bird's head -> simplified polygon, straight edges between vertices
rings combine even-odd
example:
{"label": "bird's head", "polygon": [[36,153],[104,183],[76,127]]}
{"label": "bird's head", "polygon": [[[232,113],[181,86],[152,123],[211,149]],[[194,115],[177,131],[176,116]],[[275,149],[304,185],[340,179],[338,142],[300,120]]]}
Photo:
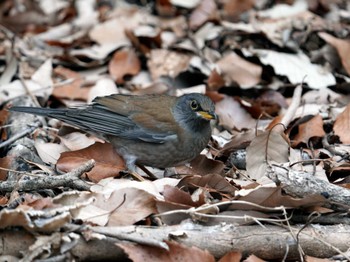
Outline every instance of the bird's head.
{"label": "bird's head", "polygon": [[174,109],[173,113],[176,120],[178,122],[181,124],[185,124],[187,128],[189,128],[194,131],[200,130],[206,125],[208,125],[210,120],[217,119],[217,116],[215,112],[215,108],[214,104],[208,97],[198,93],[193,93],[191,94],[187,94],[177,98]]}

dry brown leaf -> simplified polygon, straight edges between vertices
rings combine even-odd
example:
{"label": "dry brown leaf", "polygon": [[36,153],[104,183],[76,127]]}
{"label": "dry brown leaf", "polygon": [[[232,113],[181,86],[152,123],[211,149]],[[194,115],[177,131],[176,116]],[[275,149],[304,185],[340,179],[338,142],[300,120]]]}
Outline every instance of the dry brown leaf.
{"label": "dry brown leaf", "polygon": [[338,115],[335,121],[333,128],[335,134],[338,135],[342,143],[346,144],[350,144],[350,131],[349,133],[350,127],[350,104],[349,104],[342,113]]}
{"label": "dry brown leaf", "polygon": [[[2,127],[7,121],[9,115],[9,111],[5,109],[1,109],[0,112],[0,127]],[[0,128],[0,141],[4,141],[7,140],[7,133],[5,128]]]}
{"label": "dry brown leaf", "polygon": [[[303,198],[294,198],[288,195],[282,194],[282,186],[276,187],[259,187],[251,191],[247,195],[236,198],[239,200],[245,201],[257,204],[266,207],[272,207],[283,206],[287,208],[294,208],[314,206],[318,205],[322,206],[326,200],[323,196],[319,195],[310,195]],[[252,207],[251,205],[245,205],[232,203],[229,209],[231,210],[242,209],[246,209],[259,210],[259,208]],[[237,194],[239,196],[239,190]]]}
{"label": "dry brown leaf", "polygon": [[66,98],[74,100],[80,100],[87,101],[90,89],[83,86],[84,81],[82,76],[78,73],[66,68],[62,67],[63,66],[58,66],[58,67],[54,69],[54,73],[62,77],[66,80],[72,81],[66,84],[55,87],[52,94],[58,98]]}
{"label": "dry brown leaf", "polygon": [[139,26],[133,30],[127,30],[126,33],[135,48],[140,51],[144,54],[148,54],[149,53],[151,49],[157,48],[161,48],[162,44],[162,41],[161,32],[159,28],[148,25],[142,25],[144,26]]}
{"label": "dry brown leaf", "polygon": [[215,260],[213,256],[207,251],[204,251],[196,247],[188,247],[182,244],[175,242],[171,241],[165,241],[169,247],[169,250],[167,250],[156,247],[139,245],[135,244],[117,244],[128,256],[133,262],[161,262],[165,261],[172,262],[182,261],[201,262],[214,262]]}
{"label": "dry brown leaf", "polygon": [[202,205],[205,204],[204,199],[204,198],[197,199],[199,200],[194,202],[189,193],[179,189],[178,187],[166,186],[165,185],[163,193],[164,199],[165,201],[193,207],[197,207]]}
{"label": "dry brown leaf", "polygon": [[289,161],[289,144],[286,140],[286,138],[279,133],[272,131],[265,131],[254,138],[249,146],[247,147],[246,164],[247,171],[250,177],[256,180],[264,176],[267,168],[269,164],[274,163],[285,163]]}
{"label": "dry brown leaf", "polygon": [[340,39],[333,36],[327,33],[323,32],[319,32],[318,34],[321,38],[334,47],[337,51],[341,59],[342,63],[342,64],[349,76],[350,74],[350,41],[348,40]]}
{"label": "dry brown leaf", "polygon": [[306,256],[305,259],[306,262],[330,262],[335,260],[332,259],[324,258],[320,258],[308,256]]}
{"label": "dry brown leaf", "polygon": [[327,134],[325,133],[323,127],[323,120],[321,115],[317,115],[313,117],[310,120],[305,123],[299,125],[297,135],[294,137],[292,145],[294,147],[300,144],[301,143],[305,143],[307,146],[309,141],[312,138],[320,138]]}
{"label": "dry brown leaf", "polygon": [[[191,208],[192,206],[176,203],[165,201],[156,201],[156,205],[158,213],[162,214],[162,213],[170,211],[181,210],[187,210]],[[166,224],[167,225],[173,225],[181,223],[183,220],[187,219],[191,216],[190,215],[182,212],[180,213],[176,213],[170,214],[163,216],[159,216],[162,218],[162,222]]]}
{"label": "dry brown leaf", "polygon": [[104,197],[101,198],[95,202],[95,205],[106,210],[110,210],[111,212],[107,226],[118,226],[131,225],[139,221],[156,212],[154,196],[150,194],[145,191],[133,188],[126,188],[113,192],[106,204],[106,201]]}
{"label": "dry brown leaf", "polygon": [[114,53],[113,57],[109,63],[109,72],[111,75],[115,80],[117,84],[122,84],[125,82],[125,78],[128,77],[133,76],[139,73],[141,69],[141,64],[139,59],[136,53],[133,49],[121,49],[123,50],[119,50]]}
{"label": "dry brown leaf", "polygon": [[225,80],[226,85],[229,86],[233,83],[237,83],[241,88],[249,88],[254,86],[260,82],[261,78],[262,71],[262,67],[256,64],[254,64],[242,58],[235,53],[234,52],[230,52],[217,62],[217,66],[218,66],[221,72],[222,76]]}
{"label": "dry brown leaf", "polygon": [[209,174],[222,174],[224,170],[225,166],[221,161],[210,159],[203,155],[198,155],[195,159],[191,161],[191,167],[185,166],[180,166],[176,167],[177,174],[178,173],[189,174],[203,176]]}
{"label": "dry brown leaf", "polygon": [[97,182],[104,178],[110,177],[119,176],[119,172],[126,169],[124,160],[118,155],[111,144],[107,143],[96,143],[86,148],[81,150],[62,153],[57,163],[57,168],[62,171],[67,172],[71,171],[72,169],[76,168],[91,159],[95,159],[95,167],[89,172],[88,172],[87,176],[92,182]]}
{"label": "dry brown leaf", "polygon": [[218,262],[240,262],[242,257],[242,253],[234,251],[231,251],[227,253],[222,257],[220,259]]}
{"label": "dry brown leaf", "polygon": [[265,262],[265,260],[263,260],[254,255],[250,255],[249,257],[242,261],[245,262]]}
{"label": "dry brown leaf", "polygon": [[213,91],[217,91],[218,90],[222,87],[225,86],[225,82],[221,75],[218,73],[216,69],[213,69],[210,74],[207,80],[207,83],[209,90]]}
{"label": "dry brown leaf", "polygon": [[231,21],[238,21],[240,15],[244,12],[252,8],[253,8],[254,4],[255,4],[256,0],[247,0],[243,1],[239,0],[227,0],[229,1],[220,0],[224,3],[223,10],[223,14],[225,19]]}
{"label": "dry brown leaf", "polygon": [[[13,159],[14,158],[10,156],[6,156],[2,158],[0,158],[0,167],[3,168],[8,169],[10,168],[10,164]],[[0,170],[0,181],[5,181],[7,178],[7,173],[8,171],[1,169]]]}
{"label": "dry brown leaf", "polygon": [[73,202],[75,203],[86,202],[87,198],[93,198],[93,202],[80,208],[72,212],[74,219],[80,219],[87,222],[102,226],[120,226],[131,225],[142,220],[150,215],[150,214],[157,213],[155,199],[153,195],[143,190],[132,187],[128,187],[124,188],[120,188],[107,193],[103,192],[90,194],[83,194]]}
{"label": "dry brown leaf", "polygon": [[237,189],[237,188],[232,185],[223,177],[219,175],[215,174],[208,174],[210,175],[200,176],[187,176],[180,180],[180,181],[177,186],[177,187],[182,188],[186,188],[194,190],[195,189],[199,187],[204,188],[211,191],[216,191],[221,193],[234,195],[234,194]]}

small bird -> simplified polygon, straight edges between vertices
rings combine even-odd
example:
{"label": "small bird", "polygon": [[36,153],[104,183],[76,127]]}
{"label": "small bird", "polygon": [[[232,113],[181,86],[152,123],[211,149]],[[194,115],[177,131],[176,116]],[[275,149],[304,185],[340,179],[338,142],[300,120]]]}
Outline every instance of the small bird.
{"label": "small bird", "polygon": [[177,97],[166,95],[147,95],[139,96],[115,94],[108,96],[95,98],[90,105],[82,107],[59,109],[55,109],[31,107],[13,107],[8,110],[12,111],[21,112],[55,118],[86,131],[101,136],[107,141],[111,143],[119,155],[123,157],[130,172],[135,170],[135,164],[160,168],[172,167],[187,163],[196,157],[207,145],[211,136],[210,120],[217,119],[214,104],[208,97],[197,93],[192,93]]}

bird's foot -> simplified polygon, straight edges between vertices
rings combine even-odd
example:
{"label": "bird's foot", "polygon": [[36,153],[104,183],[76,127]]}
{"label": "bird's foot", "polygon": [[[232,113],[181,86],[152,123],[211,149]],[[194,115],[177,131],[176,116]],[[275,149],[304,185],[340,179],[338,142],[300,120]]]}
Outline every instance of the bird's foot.
{"label": "bird's foot", "polygon": [[141,181],[145,181],[145,179],[135,171],[125,170],[121,171],[121,173],[125,175],[129,175],[135,179],[136,180]]}

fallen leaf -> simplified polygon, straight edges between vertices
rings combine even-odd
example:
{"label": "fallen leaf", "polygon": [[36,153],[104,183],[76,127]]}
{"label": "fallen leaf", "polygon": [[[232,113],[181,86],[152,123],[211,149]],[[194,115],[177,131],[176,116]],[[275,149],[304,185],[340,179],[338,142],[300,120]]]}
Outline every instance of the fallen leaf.
{"label": "fallen leaf", "polygon": [[225,98],[220,101],[216,103],[216,112],[219,117],[219,124],[229,129],[236,128],[240,130],[244,128],[255,128],[256,124],[256,120],[252,118],[252,116],[241,106],[239,102],[234,99],[233,97],[225,96]]}
{"label": "fallen leaf", "polygon": [[62,153],[68,150],[68,148],[63,144],[51,143],[47,143],[43,141],[39,140],[36,140],[34,145],[37,152],[42,161],[48,164],[56,164],[60,157]]}
{"label": "fallen leaf", "polygon": [[214,262],[215,260],[213,256],[207,251],[204,251],[196,247],[188,247],[182,244],[172,241],[165,241],[169,248],[169,250],[162,249],[157,247],[148,246],[133,244],[117,244],[128,256],[133,262],[161,262],[165,261],[172,262],[180,261],[203,262]]}
{"label": "fallen leaf", "polygon": [[289,161],[289,144],[286,140],[286,138],[279,133],[272,131],[264,131],[264,132],[255,137],[247,148],[246,159],[246,165],[247,171],[249,175],[252,179],[256,179],[262,178],[265,174],[267,168],[269,164],[276,163],[281,164]]}
{"label": "fallen leaf", "polygon": [[[251,190],[241,190],[236,193],[236,199],[239,200],[245,201],[266,207],[272,207],[283,206],[287,208],[294,208],[314,206],[318,205],[321,206],[325,203],[326,199],[320,195],[310,195],[303,198],[295,198],[291,196],[282,193],[282,186],[270,187],[272,186],[261,186]],[[250,205],[240,204],[236,204],[233,202],[228,209],[229,210],[246,209],[251,210],[255,210],[259,211],[261,209],[258,207],[253,207]],[[242,196],[240,195],[245,194]]]}
{"label": "fallen leaf", "polygon": [[242,254],[239,252],[233,251],[231,251],[227,253],[222,257],[220,259],[218,262],[240,262],[242,257]]}
{"label": "fallen leaf", "polygon": [[[94,202],[89,205],[83,207],[72,214],[74,218],[102,226],[121,226],[132,225],[137,222],[138,222],[152,214],[157,213],[155,205],[155,197],[143,190],[130,187],[128,188],[122,188],[115,190],[108,196],[102,193],[95,193],[91,195],[94,197]],[[78,202],[86,198],[83,196],[77,199]]]}
{"label": "fallen leaf", "polygon": [[335,134],[339,136],[340,140],[345,144],[350,144],[350,131],[349,133],[350,127],[350,103],[344,110],[341,114],[338,115],[335,121],[333,128]]}
{"label": "fallen leaf", "polygon": [[200,2],[198,6],[194,9],[189,18],[189,27],[193,30],[195,30],[208,21],[218,20],[219,16],[219,13],[216,4],[214,0],[205,0]]}
{"label": "fallen leaf", "polygon": [[323,128],[323,121],[322,116],[318,114],[310,119],[310,120],[298,126],[298,132],[296,136],[294,138],[292,142],[292,146],[294,147],[300,144],[301,143],[305,143],[303,144],[308,145],[309,140],[312,138],[321,138],[326,135],[326,134]]}
{"label": "fallen leaf", "polygon": [[66,68],[62,67],[63,66],[59,66],[55,68],[54,73],[64,78],[64,79],[69,81],[69,83],[58,86],[55,87],[53,91],[53,95],[60,99],[67,98],[73,100],[80,100],[87,101],[89,92],[89,88],[87,88],[83,86],[84,80],[82,76],[78,73]]}
{"label": "fallen leaf", "polygon": [[253,8],[256,1],[257,0],[247,0],[243,1],[239,0],[231,0],[227,1],[221,1],[224,3],[223,10],[223,16],[226,20],[234,22],[239,20],[239,16],[246,11]]}
{"label": "fallen leaf", "polygon": [[65,152],[61,154],[61,155],[57,162],[57,168],[62,171],[68,172],[78,167],[87,161],[93,159],[95,160],[95,167],[91,171],[87,173],[87,176],[91,181],[96,182],[104,178],[110,177],[119,176],[119,172],[126,169],[124,160],[118,155],[111,144],[107,143],[96,143],[86,148],[76,151]]}
{"label": "fallen leaf", "polygon": [[241,88],[249,88],[254,86],[261,81],[262,67],[256,64],[254,64],[244,59],[233,52],[230,52],[221,59],[216,63],[224,79],[227,86],[229,86],[233,83],[237,83]]}
{"label": "fallen leaf", "polygon": [[147,63],[153,80],[157,80],[162,76],[168,76],[174,78],[180,73],[187,70],[191,59],[191,55],[163,49],[152,49],[149,55],[149,58]]}
{"label": "fallen leaf", "polygon": [[245,262],[265,262],[265,260],[263,260],[254,255],[250,255],[249,257],[242,261]]}
{"label": "fallen leaf", "polygon": [[320,65],[312,64],[309,58],[305,54],[300,52],[297,54],[291,54],[273,51],[274,50],[257,50],[257,49],[253,51],[260,57],[260,61],[265,65],[271,65],[274,69],[275,73],[278,75],[286,76],[292,84],[298,84],[302,82],[306,83],[311,88],[317,88],[315,89],[324,88],[336,84],[336,81],[334,75]]}
{"label": "fallen leaf", "polygon": [[0,169],[0,181],[6,181],[7,177],[8,170],[3,170],[6,169],[10,169],[10,164],[13,159],[13,157],[7,156],[0,158],[0,167],[4,169]]}
{"label": "fallen leaf", "polygon": [[349,76],[350,74],[350,41],[348,40],[340,39],[333,36],[327,33],[323,32],[319,32],[318,34],[321,38],[334,47],[335,47],[341,59],[342,63],[342,64]]}
{"label": "fallen leaf", "polygon": [[59,138],[62,144],[68,148],[71,151],[79,150],[87,147],[90,146],[96,142],[92,137],[88,137],[86,133],[77,132],[73,132],[63,136],[59,136]]}
{"label": "fallen leaf", "polygon": [[133,49],[121,49],[123,50],[119,50],[114,53],[113,57],[109,63],[109,72],[111,75],[115,80],[117,84],[122,84],[125,82],[125,78],[128,77],[133,76],[140,72],[141,68],[141,64],[139,59],[136,53]]}

